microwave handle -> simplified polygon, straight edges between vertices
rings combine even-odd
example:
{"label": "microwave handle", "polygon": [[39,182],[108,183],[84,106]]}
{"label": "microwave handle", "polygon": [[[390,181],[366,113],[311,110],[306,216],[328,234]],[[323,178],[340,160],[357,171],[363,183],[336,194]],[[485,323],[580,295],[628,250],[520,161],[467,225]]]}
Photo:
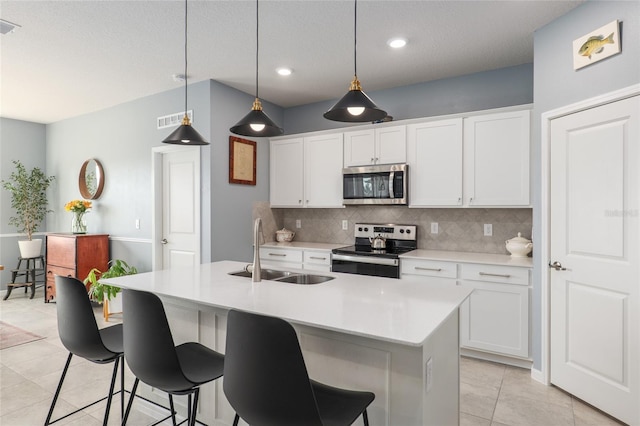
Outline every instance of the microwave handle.
{"label": "microwave handle", "polygon": [[395,172],[393,171],[391,171],[389,175],[389,194],[391,199],[395,199],[393,187],[394,183],[394,176]]}

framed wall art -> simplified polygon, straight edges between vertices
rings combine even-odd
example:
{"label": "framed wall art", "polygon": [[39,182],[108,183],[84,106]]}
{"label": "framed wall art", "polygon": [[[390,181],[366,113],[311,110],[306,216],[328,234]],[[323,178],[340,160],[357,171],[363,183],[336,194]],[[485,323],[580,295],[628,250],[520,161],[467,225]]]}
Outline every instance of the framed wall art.
{"label": "framed wall art", "polygon": [[601,60],[621,52],[619,29],[619,22],[616,20],[573,41],[573,62],[574,70],[593,64]]}
{"label": "framed wall art", "polygon": [[256,185],[256,169],[257,149],[256,142],[240,138],[233,136],[229,136],[229,183],[252,185]]}

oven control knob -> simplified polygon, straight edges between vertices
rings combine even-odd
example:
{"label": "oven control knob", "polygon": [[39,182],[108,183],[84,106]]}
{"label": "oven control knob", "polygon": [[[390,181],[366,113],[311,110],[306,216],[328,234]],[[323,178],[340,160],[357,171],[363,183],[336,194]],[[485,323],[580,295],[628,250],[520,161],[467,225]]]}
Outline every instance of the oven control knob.
{"label": "oven control knob", "polygon": [[362,226],[361,228],[360,226],[358,229],[359,232],[362,232],[363,230]]}
{"label": "oven control knob", "polygon": [[409,230],[408,228],[406,231],[407,234],[410,234],[411,232],[410,228]]}
{"label": "oven control knob", "polygon": [[403,233],[405,232],[404,229],[399,229],[401,230],[398,232]]}
{"label": "oven control knob", "polygon": [[366,232],[370,231],[369,230],[368,227],[365,227],[364,230]]}

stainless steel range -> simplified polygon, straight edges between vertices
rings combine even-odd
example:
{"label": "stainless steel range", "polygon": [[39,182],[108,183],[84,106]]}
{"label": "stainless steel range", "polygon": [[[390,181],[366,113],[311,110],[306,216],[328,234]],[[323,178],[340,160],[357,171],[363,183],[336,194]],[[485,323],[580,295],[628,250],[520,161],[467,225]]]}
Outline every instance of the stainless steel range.
{"label": "stainless steel range", "polygon": [[381,224],[355,224],[355,244],[353,245],[332,250],[332,271],[356,274],[396,278],[400,278],[399,255],[417,249],[417,226],[413,225]]}

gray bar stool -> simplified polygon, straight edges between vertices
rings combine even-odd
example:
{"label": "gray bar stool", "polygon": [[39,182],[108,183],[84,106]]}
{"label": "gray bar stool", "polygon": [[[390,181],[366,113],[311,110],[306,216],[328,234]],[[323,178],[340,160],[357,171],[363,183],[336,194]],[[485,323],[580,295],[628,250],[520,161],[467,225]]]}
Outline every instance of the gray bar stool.
{"label": "gray bar stool", "polygon": [[175,346],[162,302],[155,294],[135,290],[123,289],[123,322],[125,359],[131,371],[136,377],[124,417],[123,426],[127,421],[135,394],[140,380],[153,387],[168,392],[173,424],[176,425],[173,395],[188,395],[188,425],[195,425],[200,385],[215,380],[223,375],[225,356],[194,341]]}
{"label": "gray bar stool", "polygon": [[[112,398],[119,364],[121,367],[121,382],[120,386],[121,400],[121,413],[124,413],[124,366],[120,365],[123,355],[123,328],[120,324],[101,329],[98,328],[91,303],[88,297],[85,285],[76,278],[56,276],[57,302],[56,306],[59,336],[69,354],[47,416],[45,426],[52,424],[99,402],[108,399],[103,424],[107,425]],[[112,377],[108,396],[87,405],[54,421],[51,418],[73,355],[81,357],[98,364],[114,363]]]}
{"label": "gray bar stool", "polygon": [[234,310],[228,314],[223,387],[225,395],[237,414],[234,420],[235,426],[241,418],[253,426],[349,426],[362,414],[365,425],[368,425],[367,408],[376,396],[371,392],[340,389],[314,381],[309,378],[295,330],[289,323],[282,319]]}

